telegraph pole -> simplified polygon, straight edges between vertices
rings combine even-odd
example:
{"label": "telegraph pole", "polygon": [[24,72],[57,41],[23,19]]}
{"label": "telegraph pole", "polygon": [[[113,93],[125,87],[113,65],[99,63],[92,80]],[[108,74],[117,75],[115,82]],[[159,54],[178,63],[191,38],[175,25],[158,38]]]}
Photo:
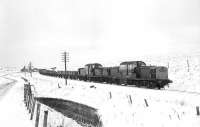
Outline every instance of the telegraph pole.
{"label": "telegraph pole", "polygon": [[69,62],[69,53],[65,51],[65,52],[62,53],[62,61],[64,62],[65,70],[65,76],[67,76],[63,78],[65,78],[65,82],[67,86],[67,77],[68,79],[67,70],[67,62]]}
{"label": "telegraph pole", "polygon": [[32,78],[32,64],[33,63],[29,62],[28,69],[30,73],[30,74]]}

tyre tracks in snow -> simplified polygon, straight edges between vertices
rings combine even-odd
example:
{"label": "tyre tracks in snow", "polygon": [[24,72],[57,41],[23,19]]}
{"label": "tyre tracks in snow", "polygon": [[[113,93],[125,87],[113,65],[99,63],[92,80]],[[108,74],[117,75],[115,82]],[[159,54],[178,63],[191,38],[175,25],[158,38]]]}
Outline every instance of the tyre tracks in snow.
{"label": "tyre tracks in snow", "polygon": [[18,81],[9,77],[6,77],[11,74],[3,74],[5,75],[1,75],[0,77],[11,81],[7,83],[0,84],[0,101],[12,87],[12,86]]}

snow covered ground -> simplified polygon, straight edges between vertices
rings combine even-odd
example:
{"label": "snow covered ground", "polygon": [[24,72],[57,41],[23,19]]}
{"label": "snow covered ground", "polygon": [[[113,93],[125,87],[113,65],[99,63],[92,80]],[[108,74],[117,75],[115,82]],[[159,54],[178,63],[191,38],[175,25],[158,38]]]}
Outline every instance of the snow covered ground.
{"label": "snow covered ground", "polygon": [[[120,126],[131,127],[133,126],[138,127],[156,126],[157,127],[188,127],[190,126],[195,127],[199,127],[200,123],[200,116],[197,116],[196,106],[200,106],[200,94],[195,92],[199,92],[199,58],[195,56],[189,59],[190,63],[190,69],[188,73],[187,63],[188,62],[184,63],[185,58],[179,57],[179,61],[177,58],[171,58],[171,61],[169,63],[169,68],[170,78],[174,81],[167,90],[156,90],[136,88],[128,87],[124,87],[113,85],[109,85],[97,83],[68,80],[68,85],[66,86],[63,79],[56,78],[44,76],[34,72],[33,77],[26,75],[26,78],[33,84],[34,84],[37,96],[48,97],[53,97],[71,100],[92,106],[98,109],[100,115],[102,119],[104,127],[116,127]],[[176,91],[169,91],[172,90],[177,90],[193,92],[193,93],[182,92]]]}
{"label": "snow covered ground", "polygon": [[[10,110],[9,114],[14,114],[13,116],[0,119],[6,121],[22,114],[20,118],[18,116],[16,125],[25,126],[30,127],[30,121],[27,121],[28,115],[24,108],[22,91],[23,91],[23,81],[19,78],[24,77],[28,79],[33,87],[36,96],[60,98],[78,102],[97,108],[103,122],[103,127],[134,127],[176,127],[199,127],[200,123],[200,116],[197,116],[196,107],[200,106],[200,59],[200,55],[196,54],[197,55],[169,57],[149,58],[144,59],[145,62],[155,65],[169,66],[169,77],[173,82],[168,89],[168,87],[163,90],[155,90],[138,88],[126,87],[89,82],[85,82],[72,80],[68,80],[68,84],[66,87],[64,79],[62,79],[44,76],[34,72],[31,78],[29,74],[19,73],[12,74],[12,77],[15,77],[18,82],[9,92],[5,97],[0,103],[1,105],[0,112],[7,113],[4,109],[8,108],[12,109],[14,104],[16,110]],[[47,124],[53,126],[64,125],[68,127],[76,127],[80,126],[74,121],[64,117],[51,109],[49,113],[50,113],[48,120],[50,122]],[[48,108],[42,105],[41,113]],[[4,122],[11,126],[15,123],[10,123]],[[4,79],[0,79],[3,83]],[[41,114],[41,118],[43,118],[43,114]],[[42,121],[39,125],[42,126]]]}
{"label": "snow covered ground", "polygon": [[0,77],[0,126],[3,127],[33,127],[34,124],[29,120],[29,116],[25,108],[23,101],[23,80],[17,77],[13,77],[12,75],[7,75],[8,73],[13,73],[13,72],[3,70],[5,71],[1,71],[1,76],[4,75],[6,75],[6,76]]}

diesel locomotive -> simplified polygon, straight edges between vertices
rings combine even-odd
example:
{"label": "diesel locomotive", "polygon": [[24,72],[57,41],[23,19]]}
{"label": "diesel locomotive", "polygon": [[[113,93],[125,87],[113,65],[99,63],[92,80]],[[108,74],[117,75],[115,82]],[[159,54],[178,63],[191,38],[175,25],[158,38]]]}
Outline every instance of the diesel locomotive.
{"label": "diesel locomotive", "polygon": [[43,70],[45,69],[39,70],[40,74],[57,77],[63,78],[78,79],[76,80],[90,81],[104,83],[122,85],[132,85],[138,87],[155,88],[159,88],[157,89],[163,88],[167,85],[172,82],[168,77],[168,68],[163,66],[147,66],[145,62],[141,61],[125,61],[127,62],[122,62],[119,66],[109,67],[103,67],[101,64],[97,63],[86,64],[83,68],[80,68],[76,71],[69,71],[65,72],[63,71],[59,71]]}

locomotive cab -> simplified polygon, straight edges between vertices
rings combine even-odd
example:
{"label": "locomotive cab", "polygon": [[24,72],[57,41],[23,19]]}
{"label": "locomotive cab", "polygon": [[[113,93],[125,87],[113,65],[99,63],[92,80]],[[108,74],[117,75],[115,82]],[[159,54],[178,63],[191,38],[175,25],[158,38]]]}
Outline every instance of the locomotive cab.
{"label": "locomotive cab", "polygon": [[136,78],[137,74],[136,76],[137,73],[135,72],[135,68],[143,66],[147,66],[146,65],[143,61],[130,61],[128,62],[122,62],[120,65],[119,71],[120,71],[121,76],[124,77]]}
{"label": "locomotive cab", "polygon": [[78,70],[78,74],[81,76],[85,76],[86,74],[85,68],[79,68]]}
{"label": "locomotive cab", "polygon": [[101,75],[102,71],[102,65],[98,63],[92,63],[94,64],[89,64],[85,65],[85,67],[86,75],[90,76]]}

